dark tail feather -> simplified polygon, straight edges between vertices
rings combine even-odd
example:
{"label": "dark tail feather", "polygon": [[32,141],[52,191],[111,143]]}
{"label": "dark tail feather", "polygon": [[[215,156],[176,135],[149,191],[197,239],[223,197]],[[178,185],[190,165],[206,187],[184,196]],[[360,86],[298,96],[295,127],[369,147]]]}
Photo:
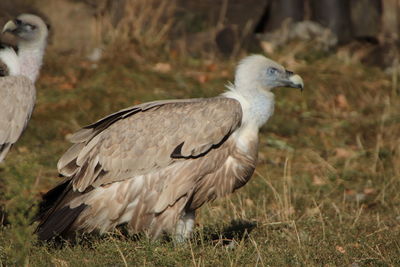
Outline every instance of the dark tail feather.
{"label": "dark tail feather", "polygon": [[46,241],[50,240],[54,237],[60,236],[65,237],[67,236],[72,225],[75,221],[81,212],[87,207],[85,204],[81,204],[81,205],[77,207],[72,209],[67,206],[65,206],[60,209],[55,210],[52,214],[43,221],[41,223],[38,227],[36,232],[37,232],[39,240]]}
{"label": "dark tail feather", "polygon": [[73,224],[79,215],[88,205],[82,204],[77,207],[71,209],[67,203],[81,193],[77,192],[73,192],[70,180],[66,180],[61,183],[46,193],[43,197],[43,199],[39,207],[39,213],[37,218],[40,222],[36,230],[40,241],[47,241],[57,236],[66,237]]}
{"label": "dark tail feather", "polygon": [[40,204],[39,203],[39,208],[36,220],[40,220],[47,214],[49,210],[57,204],[58,200],[62,198],[64,196],[64,192],[66,192],[70,181],[69,180],[65,180],[53,188],[48,191],[47,193],[42,196],[42,200]]}

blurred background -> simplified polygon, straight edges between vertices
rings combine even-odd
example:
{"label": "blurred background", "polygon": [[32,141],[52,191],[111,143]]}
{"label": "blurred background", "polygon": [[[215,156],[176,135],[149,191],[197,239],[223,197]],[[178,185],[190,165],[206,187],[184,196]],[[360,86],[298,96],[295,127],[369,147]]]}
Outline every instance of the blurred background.
{"label": "blurred background", "polygon": [[[24,134],[8,155],[5,163],[0,168],[0,205],[8,214],[1,219],[7,225],[0,228],[0,266],[83,266],[115,265],[182,266],[400,266],[400,71],[399,62],[400,0],[52,0],[0,0],[0,25],[24,11],[41,15],[51,27],[51,35],[40,77],[36,85],[38,97],[33,116]],[[275,114],[260,131],[259,162],[254,176],[248,184],[234,194],[204,206],[198,213],[196,235],[190,247],[177,247],[170,243],[152,243],[145,240],[133,240],[118,234],[90,240],[89,245],[85,243],[56,250],[36,245],[31,220],[41,195],[60,181],[56,167],[57,161],[70,145],[66,138],[70,134],[108,114],[141,102],[170,98],[212,97],[223,92],[227,83],[233,80],[235,67],[240,58],[253,53],[262,53],[304,77],[304,92],[282,88],[274,90],[276,97]],[[2,35],[2,41],[12,44],[16,42],[9,35]],[[233,241],[234,246],[228,248],[223,245]]]}
{"label": "blurred background", "polygon": [[399,44],[399,0],[211,0],[174,0],[170,1],[150,0],[26,0],[3,0],[0,4],[0,23],[4,24],[6,20],[22,12],[31,12],[43,15],[52,27],[51,49],[63,54],[77,53],[82,54],[89,54],[94,57],[109,46],[140,45],[152,48],[167,45],[171,52],[213,57],[217,54],[227,57],[236,56],[243,50],[272,54],[275,50],[292,41],[299,40],[311,42],[313,50],[327,51],[345,46],[349,49],[351,59],[382,67],[389,71],[397,61],[397,52]]}

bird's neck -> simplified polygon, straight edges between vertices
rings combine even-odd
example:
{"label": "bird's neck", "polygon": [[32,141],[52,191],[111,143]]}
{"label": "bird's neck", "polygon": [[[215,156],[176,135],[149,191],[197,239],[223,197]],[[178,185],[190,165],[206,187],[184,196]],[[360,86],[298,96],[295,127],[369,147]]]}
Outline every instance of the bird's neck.
{"label": "bird's neck", "polygon": [[230,88],[230,90],[224,93],[223,96],[231,98],[238,100],[241,105],[243,114],[242,121],[242,126],[251,126],[258,130],[262,126],[263,126],[272,115],[274,111],[274,94],[263,90],[238,90],[234,88]]}
{"label": "bird's neck", "polygon": [[35,82],[39,74],[40,69],[42,65],[43,58],[44,52],[45,47],[38,47],[21,45],[19,48],[18,55],[20,63],[21,75],[27,76],[33,83]]}

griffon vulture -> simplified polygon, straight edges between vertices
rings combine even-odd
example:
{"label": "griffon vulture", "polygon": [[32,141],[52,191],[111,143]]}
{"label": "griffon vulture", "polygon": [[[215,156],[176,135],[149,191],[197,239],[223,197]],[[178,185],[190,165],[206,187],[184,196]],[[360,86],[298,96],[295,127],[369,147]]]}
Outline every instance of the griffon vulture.
{"label": "griffon vulture", "polygon": [[41,65],[48,33],[47,25],[38,16],[27,14],[19,15],[16,19],[7,22],[3,29],[2,33],[9,32],[17,37],[18,43],[18,54],[13,48],[1,45],[0,50],[0,149],[0,162],[2,162],[11,147],[18,139],[27,125],[34,107],[36,95],[36,90],[34,84],[38,76]]}
{"label": "griffon vulture", "polygon": [[254,55],[243,59],[237,67],[235,81],[222,95],[213,98],[157,101],[142,104],[121,110],[79,130],[69,139],[73,144],[58,162],[58,170],[66,179],[47,193],[44,197],[41,207],[42,212],[37,231],[40,240],[48,240],[56,236],[71,237],[74,232],[88,232],[97,231],[101,233],[111,230],[118,225],[126,223],[132,233],[144,232],[154,239],[164,234],[171,234],[177,241],[182,241],[189,237],[194,227],[195,211],[207,202],[231,193],[246,184],[251,177],[256,165],[258,149],[258,130],[274,112],[274,94],[270,91],[276,87],[288,87],[303,88],[303,82],[300,76],[294,74],[275,62],[260,55]]}

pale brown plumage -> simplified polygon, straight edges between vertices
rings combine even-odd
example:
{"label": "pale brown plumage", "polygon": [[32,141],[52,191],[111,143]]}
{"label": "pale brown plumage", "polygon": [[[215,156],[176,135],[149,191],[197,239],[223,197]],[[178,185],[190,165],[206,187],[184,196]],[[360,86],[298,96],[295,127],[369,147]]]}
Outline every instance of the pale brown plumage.
{"label": "pale brown plumage", "polygon": [[[207,202],[231,193],[245,184],[250,178],[256,165],[258,140],[258,129],[273,112],[273,97],[268,84],[260,89],[251,89],[248,97],[258,99],[253,107],[242,96],[247,94],[247,89],[238,95],[239,87],[221,96],[207,99],[167,100],[142,104],[116,112],[76,132],[69,140],[75,144],[61,157],[58,163],[59,173],[66,177],[64,181],[45,195],[41,208],[42,212],[37,232],[41,240],[47,240],[58,235],[67,237],[76,231],[89,232],[96,230],[102,233],[110,230],[120,224],[127,223],[131,233],[145,232],[153,238],[159,238],[163,233],[174,234],[177,239],[183,239],[188,237],[193,227],[195,210]],[[244,61],[243,65],[249,65],[244,70],[249,71],[250,63],[258,65],[257,72],[269,67],[280,68],[280,73],[286,71],[281,66],[261,56],[249,57],[249,62]],[[285,72],[282,86],[302,87],[301,78],[291,72]],[[249,77],[239,67],[237,77]],[[243,81],[234,81],[237,85]],[[254,118],[250,116],[254,112]]]}
{"label": "pale brown plumage", "polygon": [[[58,166],[60,173],[71,178],[72,190],[81,192],[90,191],[73,200],[70,205],[73,208],[85,203],[97,209],[105,204],[112,205],[109,201],[128,202],[140,199],[134,218],[130,223],[135,231],[150,230],[156,238],[159,234],[156,229],[169,229],[176,223],[178,212],[174,213],[175,218],[163,223],[171,225],[163,228],[158,222],[169,213],[164,211],[170,208],[182,211],[186,205],[197,207],[206,201],[235,190],[235,181],[219,181],[217,175],[225,175],[226,170],[220,168],[230,155],[235,153],[234,147],[224,140],[241,125],[241,106],[235,99],[221,98],[186,100],[160,101],[136,106],[109,116],[92,125],[87,126],[72,136],[71,141],[75,143],[63,156],[59,161]],[[107,199],[106,195],[96,195],[94,188],[105,187],[119,181],[119,199]],[[101,216],[101,210],[94,211],[87,208],[80,216],[75,227],[79,229],[79,225],[89,220],[96,221],[96,215]],[[118,215],[125,212],[126,207],[122,207],[105,216],[116,222],[109,222],[115,226],[118,222]],[[212,187],[217,185],[223,187],[212,189],[201,197],[193,195],[202,189],[199,185],[207,183]],[[102,227],[103,221],[98,221],[89,226],[89,231]],[[248,167],[254,168],[255,155]],[[223,153],[214,153],[210,150],[217,148]],[[135,179],[144,180],[135,187]],[[192,196],[195,201],[189,205],[188,201]],[[207,163],[202,156],[208,154]],[[129,179],[140,176],[144,178]],[[132,186],[134,190],[126,190]],[[213,157],[212,164],[208,162]]]}
{"label": "pale brown plumage", "polygon": [[0,45],[0,105],[1,109],[0,116],[0,162],[2,162],[7,154],[12,145],[16,142],[25,128],[32,112],[35,99],[35,88],[32,82],[27,77],[20,75],[20,65],[17,54],[13,48],[4,45]]}
{"label": "pale brown plumage", "polygon": [[0,116],[0,162],[3,161],[11,146],[16,142],[27,125],[31,115],[34,106],[36,93],[34,85],[27,77],[18,75],[20,76],[14,76],[0,77],[0,105],[1,109]]}

